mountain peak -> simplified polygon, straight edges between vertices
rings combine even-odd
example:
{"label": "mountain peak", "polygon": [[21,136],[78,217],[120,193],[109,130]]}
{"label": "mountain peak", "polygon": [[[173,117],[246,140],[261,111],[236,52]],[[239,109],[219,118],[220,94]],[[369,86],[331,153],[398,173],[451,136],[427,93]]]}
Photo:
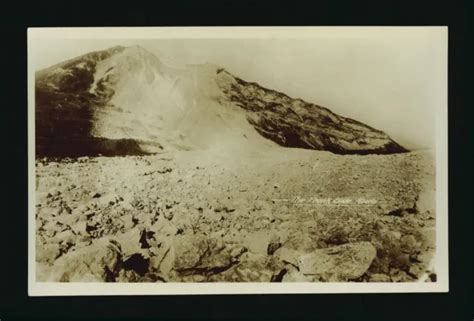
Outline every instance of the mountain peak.
{"label": "mountain peak", "polygon": [[[37,126],[38,136],[47,140],[55,136],[68,138],[87,137],[81,141],[86,142],[92,138],[116,139],[128,139],[151,142],[166,146],[185,146],[190,149],[224,145],[243,146],[279,146],[329,151],[340,154],[386,154],[406,152],[407,150],[395,142],[385,133],[354,120],[337,115],[327,108],[298,99],[294,99],[285,94],[236,77],[223,68],[211,63],[192,65],[182,70],[174,69],[165,65],[152,53],[143,47],[138,46],[115,46],[105,50],[93,52],[67,61],[37,73],[36,82],[37,119],[41,120]],[[55,142],[45,142],[50,145]]]}
{"label": "mountain peak", "polygon": [[156,57],[156,56],[149,51],[143,47],[139,45],[135,45],[131,46],[127,46],[122,48],[126,51],[135,53],[141,55],[152,55]]}

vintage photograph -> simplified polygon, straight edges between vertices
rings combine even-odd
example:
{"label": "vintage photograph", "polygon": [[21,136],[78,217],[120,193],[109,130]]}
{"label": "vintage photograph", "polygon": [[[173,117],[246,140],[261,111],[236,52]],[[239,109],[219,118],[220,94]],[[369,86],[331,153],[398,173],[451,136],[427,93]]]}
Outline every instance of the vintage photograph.
{"label": "vintage photograph", "polygon": [[447,291],[447,190],[446,179],[447,33],[445,28],[416,27],[314,28],[108,28],[28,29],[30,205],[30,286],[41,287],[45,296],[49,285],[97,284],[120,283],[127,287],[145,285],[157,293],[173,284],[217,286],[249,285],[266,293],[265,284],[278,283],[291,286],[285,292],[298,293],[298,284],[315,293],[322,284],[333,284],[338,292],[348,292],[344,286],[382,286],[387,293],[402,283],[407,291]]}

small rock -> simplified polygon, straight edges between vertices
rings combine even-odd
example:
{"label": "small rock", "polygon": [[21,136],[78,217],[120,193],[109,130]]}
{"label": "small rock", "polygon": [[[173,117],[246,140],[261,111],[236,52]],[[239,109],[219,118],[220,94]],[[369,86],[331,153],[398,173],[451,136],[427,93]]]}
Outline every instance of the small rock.
{"label": "small rock", "polygon": [[398,231],[390,231],[389,233],[391,234],[389,235],[393,237],[393,239],[398,240],[400,240],[401,236],[401,233]]}
{"label": "small rock", "polygon": [[287,266],[286,269],[287,269],[287,273],[283,276],[282,282],[309,282],[310,280],[310,278],[309,278],[292,266]]}
{"label": "small rock", "polygon": [[153,231],[148,231],[145,229],[143,229],[140,234],[139,244],[140,242],[141,246],[139,246],[143,249],[146,249],[151,247],[150,242],[152,241],[156,241],[155,236],[154,238],[155,232]]}
{"label": "small rock", "polygon": [[285,247],[281,247],[273,254],[284,263],[288,263],[294,266],[298,266],[298,260],[299,252],[296,251]]}
{"label": "small rock", "polygon": [[55,243],[50,243],[45,245],[37,243],[36,250],[36,261],[39,262],[47,263],[52,264],[56,258],[60,256],[61,252],[61,248],[59,244]]}
{"label": "small rock", "polygon": [[65,230],[55,235],[54,239],[59,243],[66,244],[75,244],[76,236],[73,232],[72,230]]}
{"label": "small rock", "polygon": [[207,278],[205,276],[201,275],[193,275],[193,282],[205,282]]}
{"label": "small rock", "polygon": [[157,173],[163,174],[167,173],[172,172],[172,168],[166,167],[163,168],[159,170],[157,170]]}
{"label": "small rock", "polygon": [[163,214],[164,218],[168,220],[172,220],[174,216],[173,212],[172,211],[168,211]]}
{"label": "small rock", "polygon": [[83,234],[85,235],[78,235],[77,238],[76,245],[75,243],[76,248],[80,248],[82,247],[91,245],[93,240],[90,235],[89,235]]}
{"label": "small rock", "polygon": [[265,231],[258,231],[256,232],[248,233],[244,240],[243,241],[245,247],[251,252],[257,254],[267,254],[268,248],[268,246],[271,240],[272,236],[269,232]]}
{"label": "small rock", "polygon": [[121,216],[120,219],[123,223],[123,226],[125,230],[128,230],[132,228],[136,225],[133,219],[134,218],[133,214],[129,213]]}
{"label": "small rock", "polygon": [[152,214],[148,212],[141,212],[136,215],[135,218],[137,222],[145,226],[150,226],[151,224],[153,214]]}
{"label": "small rock", "polygon": [[218,207],[213,210],[217,213],[223,212],[228,213],[234,212],[235,210],[235,208],[232,208],[225,206],[221,207]]}
{"label": "small rock", "polygon": [[58,217],[57,221],[65,225],[71,226],[78,222],[81,216],[72,214],[70,215],[63,215],[59,217]]}
{"label": "small rock", "polygon": [[234,258],[237,258],[241,255],[247,251],[247,249],[245,247],[241,246],[237,246],[230,252],[230,256]]}
{"label": "small rock", "polygon": [[406,270],[410,267],[411,263],[409,254],[403,253],[397,253],[397,254],[393,256],[391,262],[391,266],[392,266],[399,269]]}
{"label": "small rock", "polygon": [[413,276],[416,276],[417,279],[419,279],[424,275],[426,274],[425,270],[423,268],[420,264],[412,264],[409,269],[409,273]]}
{"label": "small rock", "polygon": [[105,205],[105,206],[109,205],[111,206],[117,204],[122,201],[123,201],[123,198],[121,196],[114,194],[108,194],[104,196],[101,196],[101,204]]}
{"label": "small rock", "polygon": [[437,275],[434,273],[430,273],[428,277],[428,280],[431,282],[436,282],[437,280]]}
{"label": "small rock", "polygon": [[175,225],[169,221],[167,220],[159,220],[149,228],[153,231],[158,235],[168,236],[172,236],[176,235],[177,231],[177,229]]}
{"label": "small rock", "polygon": [[398,269],[391,269],[390,273],[390,277],[392,282],[410,282],[414,280],[408,276],[405,272]]}
{"label": "small rock", "polygon": [[434,257],[434,253],[431,251],[426,251],[416,255],[417,262],[418,261],[422,263],[426,266],[430,265],[430,264]]}
{"label": "small rock", "polygon": [[413,235],[404,235],[400,240],[401,247],[403,252],[406,253],[410,254],[416,251],[418,247],[419,244],[418,243]]}
{"label": "small rock", "polygon": [[118,274],[117,279],[116,277],[116,282],[124,283],[131,282],[136,283],[134,282],[139,282],[140,278],[141,278],[140,275],[133,270],[126,270],[122,269]]}
{"label": "small rock", "polygon": [[267,254],[269,255],[273,255],[273,254],[277,249],[281,247],[282,243],[281,245],[280,239],[277,235],[273,235],[271,238],[267,247]]}
{"label": "small rock", "polygon": [[377,273],[375,274],[370,275],[369,282],[391,282],[391,277],[385,274]]}

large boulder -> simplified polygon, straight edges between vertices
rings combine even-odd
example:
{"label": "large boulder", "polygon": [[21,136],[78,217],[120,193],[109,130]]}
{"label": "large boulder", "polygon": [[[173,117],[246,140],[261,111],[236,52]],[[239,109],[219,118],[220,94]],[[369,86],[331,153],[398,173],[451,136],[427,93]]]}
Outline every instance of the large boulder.
{"label": "large boulder", "polygon": [[48,281],[63,282],[107,282],[114,281],[118,273],[122,260],[121,246],[117,241],[105,239],[101,239],[91,245],[69,253],[56,260],[50,271]]}
{"label": "large boulder", "polygon": [[266,254],[256,254],[249,252],[242,255],[239,263],[225,271],[221,273],[210,276],[208,281],[215,282],[281,282],[281,280],[276,280],[277,276],[281,275],[282,278],[285,273],[285,264],[277,259],[275,256],[270,256]]}
{"label": "large boulder", "polygon": [[[163,242],[159,249],[154,253],[151,264],[152,268],[159,271],[170,279],[179,279],[192,275],[200,275],[207,276],[222,272],[234,265],[238,263],[238,259],[246,250],[245,248],[236,244],[226,244],[216,239],[207,237],[199,234],[193,235],[178,235],[173,238]],[[155,252],[153,248],[150,251]]]}
{"label": "large boulder", "polygon": [[301,255],[298,260],[298,265],[302,274],[311,276],[316,281],[342,282],[356,279],[363,275],[369,268],[376,255],[376,249],[370,242],[359,242],[357,243],[352,243],[316,250],[307,254]]}

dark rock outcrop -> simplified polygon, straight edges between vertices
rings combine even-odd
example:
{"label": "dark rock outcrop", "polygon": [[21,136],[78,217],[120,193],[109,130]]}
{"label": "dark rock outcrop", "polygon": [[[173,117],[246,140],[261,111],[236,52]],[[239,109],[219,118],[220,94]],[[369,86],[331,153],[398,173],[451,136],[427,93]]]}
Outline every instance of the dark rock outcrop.
{"label": "dark rock outcrop", "polygon": [[262,87],[256,83],[248,82],[232,75],[225,70],[217,75],[217,82],[223,91],[230,100],[248,112],[248,120],[261,135],[275,142],[281,146],[330,151],[339,154],[387,154],[407,152],[409,151],[394,141],[385,133],[352,119],[340,116],[321,106],[306,102],[301,99],[294,99],[280,92]]}

